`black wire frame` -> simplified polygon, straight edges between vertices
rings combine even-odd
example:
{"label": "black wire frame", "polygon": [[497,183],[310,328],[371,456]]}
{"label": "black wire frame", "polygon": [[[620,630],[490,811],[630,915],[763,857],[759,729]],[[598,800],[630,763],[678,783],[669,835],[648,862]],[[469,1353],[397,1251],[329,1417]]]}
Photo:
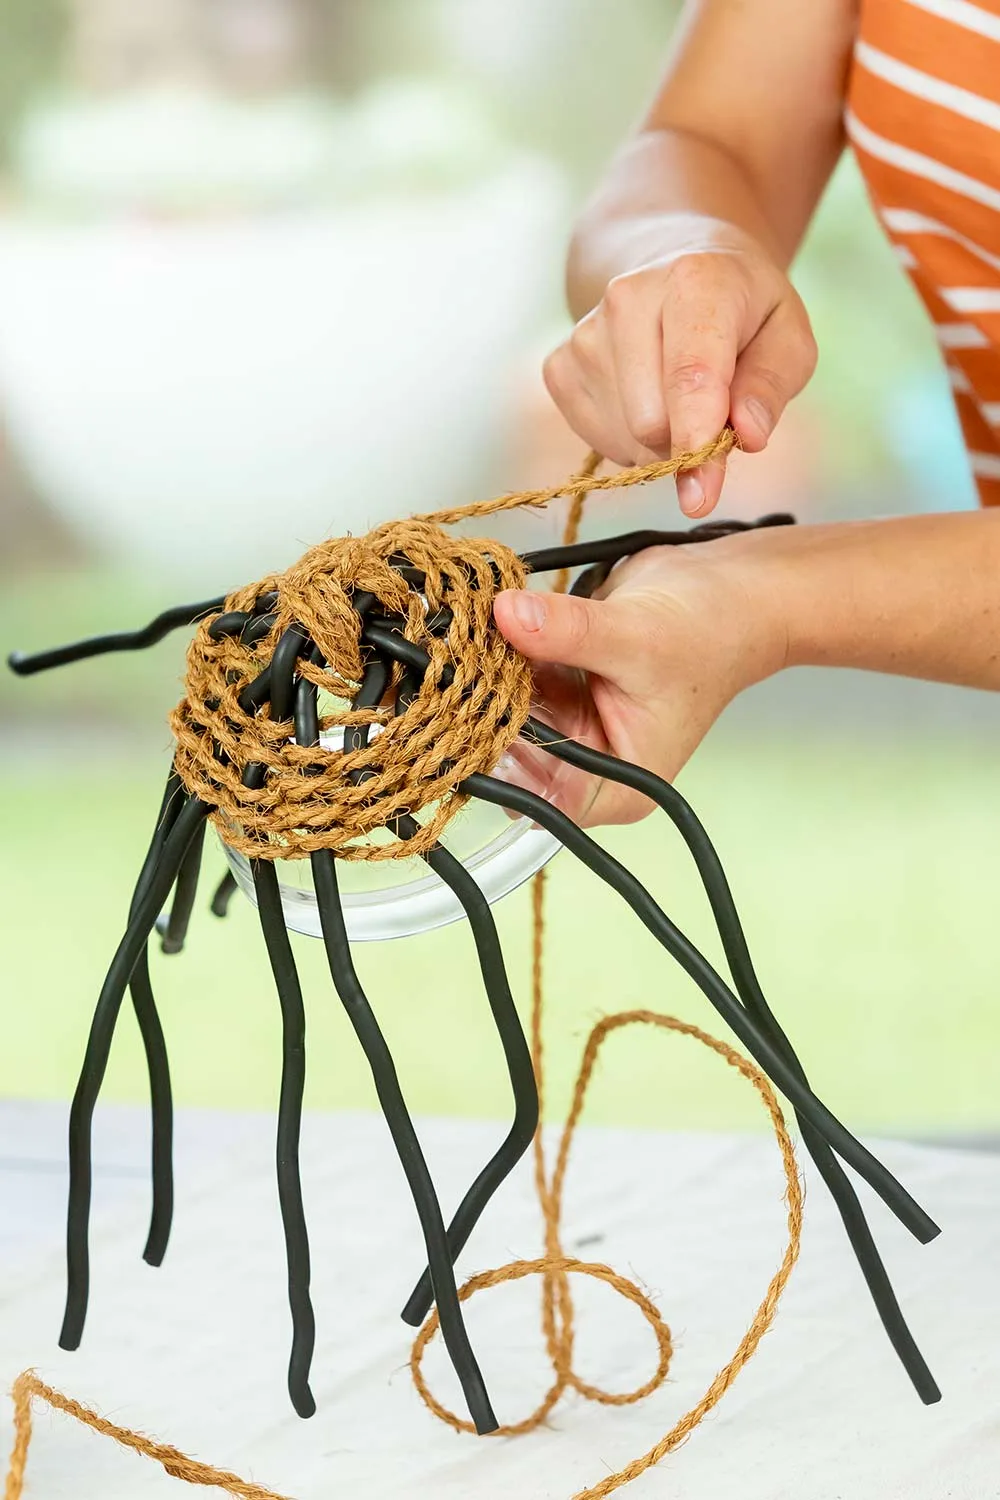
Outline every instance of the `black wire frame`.
{"label": "black wire frame", "polygon": [[[698,986],[795,1109],[803,1142],[834,1198],[884,1328],[921,1399],[929,1405],[941,1396],[906,1324],[843,1161],[862,1176],[921,1243],[936,1237],[939,1228],[893,1176],[814,1095],[800,1061],[763,995],[721,861],[692,809],[673,786],[643,769],[567,739],[533,718],[521,731],[525,741],[580,768],[638,790],[663,809],[686,841],[706,891],[733,980],[732,990],[639,882],[569,818],[523,789],[481,774],[467,777],[460,790],[529,817],[547,829],[622,897]],[[494,1192],[525,1153],[538,1121],[538,1103],[528,1047],[510,991],[491,911],[477,883],[440,844],[423,857],[456,894],[470,920],[489,1003],[505,1055],[515,1103],[514,1120],[503,1144],[479,1174],[447,1227],[385,1041],[352,963],[333,855],[323,850],[311,857],[317,901],[333,982],[365,1050],[424,1233],[427,1264],[402,1313],[415,1326],[436,1302],[444,1339],[478,1432],[498,1426],[461,1314],[453,1266]],[[132,899],[126,930],[101,992],[71,1113],[66,1306],[60,1344],[75,1349],[82,1336],[88,1301],[92,1120],[124,991],[130,989],[149,1064],[153,1121],[153,1210],[145,1258],[159,1265],[169,1237],[172,1206],[170,1082],[164,1041],[149,980],[147,941],[158,926],[166,952],[180,951],[194,901],[208,805],[185,794],[171,771],[151,844]],[[299,1143],[305,1070],[305,1013],[273,861],[251,861],[258,914],[282,1010],[283,1060],[277,1143],[279,1198],[285,1231],[292,1337],[287,1385],[294,1407],[304,1417],[316,1410],[308,1379],[316,1331],[309,1293],[309,1250],[299,1166]],[[224,597],[167,611],[144,628],[8,660],[22,676],[108,651],[141,649],[179,626],[214,615],[210,631],[256,640],[273,627],[275,598],[267,595],[249,612],[223,612]],[[591,593],[621,559],[649,546],[704,542],[754,526],[789,524],[792,518],[780,514],[754,523],[708,523],[685,532],[644,532],[524,555],[531,571],[583,567],[573,592]],[[322,655],[301,626],[293,625],[277,644],[271,662],[241,696],[244,706],[294,720],[300,744],[318,741],[316,688],[296,671],[303,655],[322,667]],[[397,690],[398,713],[431,665],[427,653],[400,633],[401,622],[381,615],[372,596],[359,594],[353,600],[362,620],[368,667],[355,705],[382,702],[393,662],[404,668]],[[213,895],[212,910],[224,916],[234,886],[227,876]],[[447,632],[451,613],[444,609],[428,625],[435,634]],[[405,841],[418,826],[404,817],[390,830]],[[403,557],[398,569],[417,590],[423,580]],[[265,768],[250,765],[243,775],[248,784],[261,784]],[[354,729],[349,747],[362,742],[366,731]]]}

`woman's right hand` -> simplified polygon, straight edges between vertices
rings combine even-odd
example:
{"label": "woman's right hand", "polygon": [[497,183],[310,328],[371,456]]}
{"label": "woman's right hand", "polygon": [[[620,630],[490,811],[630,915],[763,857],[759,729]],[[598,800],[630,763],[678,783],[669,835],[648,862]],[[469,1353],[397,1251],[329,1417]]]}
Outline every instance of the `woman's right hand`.
{"label": "woman's right hand", "polygon": [[[578,323],[569,338],[549,356],[544,368],[547,389],[568,423],[587,445],[619,465],[646,463],[704,446],[729,422],[746,452],[763,450],[788,401],[806,385],[816,366],[817,350],[804,305],[781,268],[759,242],[737,226],[700,215],[689,215],[681,226],[671,214],[668,238],[671,248],[609,281],[600,302]],[[714,463],[678,476],[679,505],[687,516],[705,516],[718,502],[724,479],[724,464]],[[642,238],[649,246],[651,226],[646,224]]]}

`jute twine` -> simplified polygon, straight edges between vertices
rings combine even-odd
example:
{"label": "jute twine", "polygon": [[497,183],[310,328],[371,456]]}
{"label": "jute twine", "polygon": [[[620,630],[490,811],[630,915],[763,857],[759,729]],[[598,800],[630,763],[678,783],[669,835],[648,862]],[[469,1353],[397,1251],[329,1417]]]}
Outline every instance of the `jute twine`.
{"label": "jute twine", "polygon": [[[498,589],[524,587],[525,570],[516,554],[496,541],[456,538],[425,518],[384,525],[362,538],[336,538],[315,546],[285,573],[269,577],[229,595],[225,610],[251,611],[258,597],[276,594],[274,626],[252,646],[235,636],[212,639],[210,617],[199,624],[188,651],[185,696],[171,715],[178,773],[185,786],[209,804],[227,842],[252,858],[302,858],[321,848],[353,861],[393,859],[429,850],[464,800],[456,788],[468,773],[492,770],[525,723],[531,699],[531,667],[504,639],[492,620],[492,602]],[[351,752],[295,744],[293,723],[240,707],[239,696],[272,659],[278,640],[293,623],[303,626],[327,660],[325,669],[300,660],[297,670],[324,691],[321,731],[373,722],[380,727],[365,749]],[[389,703],[364,711],[349,707],[362,681],[361,620],[351,601],[356,590],[372,593],[387,614],[401,617],[406,638],[424,648],[433,663],[402,715]],[[407,842],[372,839],[401,814],[415,814],[431,809],[419,833]],[[423,599],[388,562],[400,553],[425,576]],[[453,614],[445,639],[428,630],[428,620],[443,607]],[[261,764],[267,773],[259,790],[242,784],[247,765]]]}
{"label": "jute twine", "polygon": [[[699,1040],[748,1080],[760,1097],[773,1125],[785,1173],[788,1241],[781,1261],[739,1346],[700,1399],[649,1451],[572,1499],[600,1500],[648,1470],[682,1443],[728,1390],[769,1329],[800,1249],[803,1197],[790,1137],[773,1090],[761,1071],[729,1046],[688,1023],[650,1010],[632,1010],[602,1018],[588,1037],[552,1173],[548,1169],[540,1125],[534,1141],[535,1182],[545,1228],[545,1254],[534,1260],[519,1260],[467,1280],[459,1294],[462,1301],[489,1287],[538,1275],[543,1279],[542,1330],[554,1374],[553,1384],[531,1415],[500,1428],[497,1435],[520,1435],[540,1426],[567,1390],[605,1405],[632,1405],[654,1392],[666,1380],[672,1355],[671,1331],[654,1303],[635,1284],[606,1265],[565,1256],[559,1227],[570,1149],[600,1049],[610,1034],[633,1025],[650,1026]],[[543,505],[564,494],[571,499],[565,540],[574,541],[586,497],[591,491],[643,483],[724,457],[735,441],[728,428],[713,444],[667,461],[598,478],[596,454],[573,480],[557,488],[514,494],[382,528],[360,541],[346,539],[314,549],[294,568],[232,596],[226,608],[249,609],[262,592],[278,591],[279,601],[270,650],[285,623],[302,622],[349,689],[360,679],[357,616],[347,597],[351,586],[369,589],[391,609],[399,602],[414,637],[422,625],[387,558],[400,549],[428,575],[427,604],[432,611],[454,579],[477,578],[477,588],[447,590],[447,604],[461,619],[456,638],[488,649],[491,680],[506,696],[492,723],[504,738],[510,712],[523,725],[531,682],[524,666],[511,663],[490,618],[496,588],[521,586],[518,560],[495,542],[455,542],[439,526],[524,505]],[[603,1281],[640,1310],[653,1332],[658,1350],[657,1368],[646,1382],[628,1393],[609,1392],[582,1380],[573,1369],[574,1315],[570,1278],[579,1274]],[[21,1500],[36,1399],[159,1464],[174,1478],[225,1491],[241,1500],[287,1500],[281,1494],[190,1458],[174,1448],[111,1421],[44,1383],[29,1369],[13,1385],[15,1435],[3,1500]],[[219,709],[207,708],[201,722],[188,694],[172,718],[192,790],[206,773],[205,736],[237,763],[244,752],[239,718],[228,741],[215,739],[216,712],[227,718],[240,687],[226,675],[239,670],[247,682],[270,657],[264,641],[249,663],[218,653],[203,625],[189,666],[203,709],[218,692]],[[326,824],[260,799],[237,807],[238,820],[254,831],[251,853],[261,857],[260,837],[271,840],[275,857],[331,846],[344,857],[380,857],[353,854],[341,843],[309,843],[318,838],[356,837],[369,831],[353,803],[340,806],[356,823]],[[534,877],[531,1048],[540,1099],[543,1095],[543,968],[545,871]],[[283,785],[316,766],[314,751],[288,755],[287,734],[255,717],[251,759],[263,760]],[[422,1356],[439,1327],[433,1311],[413,1343],[410,1366],[416,1388],[431,1411],[458,1432],[475,1429],[436,1400],[423,1377]],[[380,808],[401,808],[398,799],[412,794],[416,781],[387,754],[381,766]],[[485,663],[465,647],[448,663],[461,669],[466,692],[472,691]],[[452,753],[488,757],[469,769],[488,769],[500,756],[477,738],[452,747]],[[215,747],[211,796],[236,791],[234,775],[221,775]],[[446,783],[445,755],[419,764]],[[421,641],[436,663],[445,660],[439,641]],[[458,702],[442,693],[437,712],[444,717]],[[445,786],[449,817],[456,809],[453,787]],[[424,704],[422,725],[433,723],[433,710]],[[556,590],[566,589],[566,573],[557,578]],[[346,711],[335,722],[350,724]]]}
{"label": "jute twine", "polygon": [[[520,492],[379,527],[365,536],[330,539],[312,548],[292,567],[232,593],[224,611],[253,612],[261,599],[272,599],[273,625],[262,638],[249,644],[236,634],[213,639],[211,616],[198,625],[188,652],[184,697],[171,715],[178,773],[187,790],[207,802],[226,842],[249,857],[297,859],[323,848],[349,860],[387,860],[429,851],[465,799],[457,789],[467,774],[492,771],[524,725],[531,699],[531,669],[493,623],[493,598],[503,589],[524,587],[525,569],[516,554],[495,540],[452,536],[442,526],[517,507],[542,506],[561,494],[570,497],[573,533],[588,492],[641,484],[724,455],[735,440],[728,428],[711,445],[673,459],[600,477],[595,459],[562,487]],[[292,721],[274,721],[267,710],[240,707],[240,696],[272,660],[279,639],[294,625],[302,626],[326,660],[325,668],[301,660],[297,670],[322,690],[321,731],[365,723],[379,726],[363,750],[297,746]],[[403,712],[397,715],[392,690],[375,709],[352,710],[363,672],[360,618],[353,601],[361,593],[372,594],[383,612],[396,618],[405,637],[425,650],[433,663]],[[427,812],[420,831],[406,842],[379,836],[398,816]],[[401,557],[425,579],[420,589],[409,585],[391,562]],[[443,608],[452,613],[446,635],[439,638],[429,624]],[[251,764],[265,768],[261,785],[247,787],[244,774]]]}
{"label": "jute twine", "polygon": [[15,1440],[6,1481],[4,1500],[21,1500],[27,1456],[32,1430],[32,1402],[37,1400],[74,1418],[97,1433],[110,1438],[124,1447],[160,1463],[169,1475],[192,1484],[218,1488],[242,1500],[288,1500],[284,1496],[258,1485],[243,1480],[238,1476],[192,1459],[173,1447],[111,1422],[93,1410],[47,1385],[30,1369],[18,1376],[12,1391],[15,1420]]}

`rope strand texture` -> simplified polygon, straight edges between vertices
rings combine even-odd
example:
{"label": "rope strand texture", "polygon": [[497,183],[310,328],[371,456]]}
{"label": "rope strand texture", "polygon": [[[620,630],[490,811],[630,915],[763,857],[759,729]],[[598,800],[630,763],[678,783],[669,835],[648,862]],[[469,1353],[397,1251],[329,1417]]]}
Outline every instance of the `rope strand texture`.
{"label": "rope strand texture", "polygon": [[574,502],[585,499],[592,492],[645,484],[714,462],[721,462],[737,444],[737,435],[731,427],[725,427],[718,436],[698,449],[682,453],[669,459],[622,469],[610,475],[596,476],[596,470],[603,459],[593,451],[577,474],[560,485],[538,490],[513,492],[487,500],[418,516],[418,520],[430,521],[440,526],[450,525],[468,519],[475,519],[517,508],[540,508],[559,498],[567,498]]}
{"label": "rope strand texture", "polygon": [[[349,860],[390,860],[429,852],[466,798],[456,789],[467,774],[492,771],[522,728],[531,703],[531,667],[498,631],[491,612],[497,591],[525,586],[526,571],[518,555],[495,540],[451,536],[442,526],[518,507],[541,506],[564,494],[571,501],[568,528],[575,533],[586,497],[593,491],[636,486],[723,457],[736,441],[728,427],[711,444],[665,461],[598,476],[599,455],[591,454],[580,473],[556,488],[519,492],[378,527],[366,536],[332,538],[308,550],[293,566],[230,594],[219,615],[202,618],[188,650],[184,698],[170,716],[177,771],[187,791],[205,802],[226,843],[252,859],[303,858],[322,848]],[[296,745],[291,719],[260,712],[252,690],[297,635],[314,643],[326,666],[299,659],[295,670],[325,692],[323,732],[374,723],[380,728],[361,750]],[[365,673],[357,599],[362,595],[433,663],[401,715],[394,712],[395,676],[385,703],[359,711],[350,706]],[[398,817],[428,813],[416,835],[404,844],[383,835]],[[260,623],[232,633],[218,628],[225,617]],[[448,617],[447,634],[437,635],[430,623],[444,612]],[[244,772],[249,764],[265,770],[250,786]]]}
{"label": "rope strand texture", "polygon": [[115,1441],[125,1448],[158,1462],[171,1477],[196,1485],[218,1488],[241,1500],[289,1500],[279,1493],[242,1479],[236,1475],[192,1459],[173,1447],[156,1441],[140,1433],[116,1425],[89,1408],[47,1385],[30,1369],[18,1376],[12,1391],[15,1421],[15,1439],[5,1485],[4,1500],[21,1500],[27,1455],[32,1431],[32,1402],[36,1399],[72,1417],[94,1431]]}

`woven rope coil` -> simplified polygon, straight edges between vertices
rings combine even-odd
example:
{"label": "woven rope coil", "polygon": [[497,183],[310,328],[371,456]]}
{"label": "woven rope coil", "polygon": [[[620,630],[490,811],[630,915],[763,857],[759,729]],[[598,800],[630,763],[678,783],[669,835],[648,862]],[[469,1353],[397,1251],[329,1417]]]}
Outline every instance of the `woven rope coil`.
{"label": "woven rope coil", "polygon": [[[429,851],[465,799],[457,789],[465,775],[492,770],[524,725],[531,699],[531,668],[496,629],[491,611],[497,591],[524,586],[526,570],[517,555],[497,541],[453,536],[442,527],[519,507],[540,507],[563,495],[571,502],[567,534],[575,533],[587,494],[648,483],[726,457],[736,438],[728,426],[710,444],[667,460],[599,477],[594,453],[578,474],[557,488],[518,492],[381,526],[365,536],[330,539],[309,550],[291,567],[228,595],[225,611],[253,612],[263,598],[273,596],[271,629],[249,645],[238,636],[212,637],[210,618],[200,624],[189,648],[184,696],[169,719],[177,745],[175,767],[186,789],[214,808],[211,816],[228,844],[253,859],[300,859],[321,848],[349,860],[387,860]],[[297,624],[316,645],[326,665],[300,661],[296,670],[328,694],[321,731],[375,723],[379,730],[361,750],[299,747],[291,723],[240,705],[240,696],[268,665],[283,634]],[[397,717],[389,705],[354,710],[349,706],[363,675],[361,621],[354,602],[360,593],[371,593],[383,613],[396,619],[406,638],[426,650],[433,663],[404,713]],[[405,843],[382,834],[397,817],[425,813],[421,830]],[[427,622],[442,608],[452,612],[446,636],[432,635]],[[425,579],[418,589],[392,563],[401,558]],[[263,785],[247,787],[244,774],[251,765],[264,768]]]}
{"label": "woven rope coil", "polygon": [[[275,596],[272,626],[262,638],[248,645],[238,635],[213,638],[211,617],[199,625],[188,652],[185,696],[171,715],[178,773],[185,787],[216,809],[214,817],[229,844],[253,858],[303,858],[316,849],[328,849],[346,860],[383,860],[429,850],[464,799],[456,789],[465,775],[492,770],[525,723],[531,698],[531,667],[506,641],[493,622],[493,600],[500,589],[524,587],[525,570],[517,555],[496,541],[455,537],[426,520],[387,524],[360,538],[337,538],[314,547],[283,574],[270,576],[229,596],[225,610],[251,612],[262,597]],[[316,643],[326,666],[300,660],[296,669],[326,693],[323,732],[368,722],[379,729],[359,751],[296,745],[292,723],[240,707],[240,696],[271,661],[282,634],[297,624]],[[396,619],[404,636],[427,651],[433,664],[398,717],[390,704],[352,711],[350,703],[363,678],[361,621],[354,602],[360,593],[373,594],[381,613]],[[397,817],[429,812],[420,832],[407,842],[372,839]],[[452,616],[443,637],[431,633],[427,623],[442,609]],[[264,766],[266,774],[259,790],[243,784],[250,765]],[[401,559],[424,582],[410,585],[390,559]]]}

